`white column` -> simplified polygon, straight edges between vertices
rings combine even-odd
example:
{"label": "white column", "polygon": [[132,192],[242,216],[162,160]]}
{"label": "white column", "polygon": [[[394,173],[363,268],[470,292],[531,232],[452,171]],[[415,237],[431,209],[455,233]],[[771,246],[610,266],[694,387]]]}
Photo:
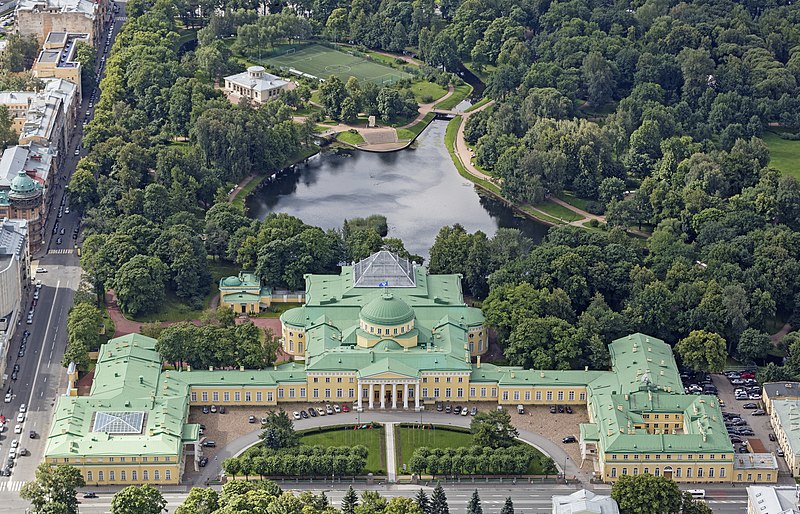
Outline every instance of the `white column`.
{"label": "white column", "polygon": [[363,394],[361,381],[357,381],[357,395],[358,399],[357,402],[358,410],[360,411],[362,410],[362,406]]}
{"label": "white column", "polygon": [[374,384],[370,382],[369,387],[369,408],[373,410],[374,389],[373,391]]}
{"label": "white column", "polygon": [[408,383],[404,383],[403,386],[403,407],[404,409],[408,409],[408,394],[409,390]]}
{"label": "white column", "polygon": [[385,409],[385,383],[381,383],[380,394],[380,407],[381,409]]}
{"label": "white column", "polygon": [[390,408],[394,409],[397,405],[396,396],[397,398],[397,383],[393,383],[392,386],[392,397],[391,404]]}
{"label": "white column", "polygon": [[415,407],[418,411],[419,410],[420,404],[420,383],[418,380],[415,386]]}

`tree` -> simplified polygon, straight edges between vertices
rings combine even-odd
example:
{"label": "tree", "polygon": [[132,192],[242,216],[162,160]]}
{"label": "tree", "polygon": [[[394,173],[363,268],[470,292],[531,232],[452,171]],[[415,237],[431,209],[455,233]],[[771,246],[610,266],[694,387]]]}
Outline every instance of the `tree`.
{"label": "tree", "polygon": [[277,412],[269,412],[267,416],[267,421],[262,424],[263,431],[260,436],[265,446],[274,450],[296,447],[299,443],[299,437],[294,430],[293,423],[287,412],[282,409]]}
{"label": "tree", "polygon": [[445,493],[440,483],[437,483],[437,485],[432,493],[431,498],[430,514],[449,514],[449,507]]}
{"label": "tree", "polygon": [[355,120],[358,115],[356,104],[352,98],[348,97],[343,100],[341,106],[341,110],[339,116],[339,118],[343,121],[349,122]]}
{"label": "tree", "polygon": [[129,486],[116,493],[113,498],[111,504],[111,514],[159,514],[164,510],[167,503],[159,490],[147,484],[140,486]]}
{"label": "tree", "polygon": [[695,500],[689,492],[684,492],[682,499],[681,514],[712,514],[712,509],[704,502],[699,500]]}
{"label": "tree", "polygon": [[501,509],[500,514],[514,514],[514,509],[513,502],[511,498],[512,497],[507,497],[503,506]]}
{"label": "tree", "polygon": [[681,492],[676,483],[666,477],[657,477],[648,473],[636,476],[626,475],[621,476],[613,485],[611,491],[612,498],[617,501],[621,512],[636,514],[665,514],[679,512],[682,502]]}
{"label": "tree", "polygon": [[358,496],[351,485],[343,497],[341,506],[341,510],[342,514],[355,514],[355,508],[359,505]]}
{"label": "tree", "polygon": [[600,106],[610,100],[616,85],[612,69],[607,61],[599,52],[594,51],[587,54],[583,61],[582,68],[582,72],[586,86],[588,102],[594,107]]}
{"label": "tree", "polygon": [[69,193],[70,203],[81,212],[85,212],[97,202],[97,185],[96,174],[98,171],[98,166],[92,161],[87,158],[83,158],[79,162],[69,182]]}
{"label": "tree", "polygon": [[78,502],[76,496],[78,488],[85,486],[85,482],[78,468],[65,464],[60,464],[53,466],[49,463],[43,462],[36,468],[34,481],[24,483],[20,493],[20,497],[31,502],[33,511],[38,513],[51,512],[57,512],[65,514],[78,514]]}
{"label": "tree", "polygon": [[175,509],[175,514],[213,514],[219,507],[219,494],[213,489],[197,487],[193,487],[182,504]]}
{"label": "tree", "polygon": [[81,64],[81,81],[82,95],[86,95],[94,88],[95,82],[95,72],[97,61],[97,51],[93,46],[83,41],[79,40],[76,44],[75,53],[75,59]]}
{"label": "tree", "polygon": [[156,257],[150,257],[143,255],[137,255],[117,269],[112,281],[112,285],[116,293],[120,308],[127,314],[134,315],[155,310],[163,303],[165,296],[165,281],[167,269],[163,262]]}
{"label": "tree", "polygon": [[390,499],[386,505],[384,510],[384,514],[424,514],[419,506],[414,499],[406,497],[398,496]]}
{"label": "tree", "polygon": [[598,199],[604,204],[608,205],[613,200],[621,201],[624,198],[625,184],[623,180],[617,177],[607,177],[602,181],[598,187]]}
{"label": "tree", "polygon": [[327,115],[333,118],[338,118],[342,110],[343,101],[347,98],[344,85],[338,77],[334,76],[330,76],[319,88],[320,101]]}
{"label": "tree", "polygon": [[748,328],[741,333],[736,349],[737,354],[741,360],[749,363],[753,363],[757,360],[764,359],[773,346],[768,334],[752,328]]}
{"label": "tree", "polygon": [[479,495],[477,489],[475,489],[468,503],[467,510],[467,514],[483,514],[483,512]]}
{"label": "tree", "polygon": [[505,410],[500,411],[496,410],[481,412],[471,419],[470,430],[473,435],[473,444],[477,446],[491,448],[500,448],[509,447],[515,444],[515,439],[519,434],[517,430],[511,423],[511,418],[509,413]]}
{"label": "tree", "polygon": [[682,364],[696,371],[703,371],[713,373],[720,373],[724,368],[727,360],[726,343],[724,339],[718,334],[701,330],[694,330],[686,337],[679,341],[675,348],[676,353],[680,356]]}
{"label": "tree", "polygon": [[18,136],[12,127],[13,121],[7,106],[3,105],[0,108],[0,152],[6,148],[15,144],[18,138]]}
{"label": "tree", "polygon": [[430,514],[431,506],[430,499],[423,489],[420,489],[415,498],[416,503],[419,507],[422,514]]}
{"label": "tree", "polygon": [[103,314],[94,303],[82,302],[74,305],[70,310],[67,322],[67,346],[62,361],[63,367],[68,367],[70,362],[74,362],[80,370],[86,370],[89,364],[89,352],[97,350],[102,342],[100,329],[103,325]]}

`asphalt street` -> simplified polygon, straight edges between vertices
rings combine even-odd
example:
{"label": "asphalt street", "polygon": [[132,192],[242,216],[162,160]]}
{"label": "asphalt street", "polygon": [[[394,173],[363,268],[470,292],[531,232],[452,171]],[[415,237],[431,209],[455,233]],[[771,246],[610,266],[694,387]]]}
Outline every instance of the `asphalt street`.
{"label": "asphalt street", "polygon": [[[17,458],[10,477],[0,477],[0,510],[5,513],[24,512],[27,505],[18,496],[23,483],[33,479],[36,466],[41,462],[57,396],[64,393],[67,384],[66,372],[61,363],[66,344],[66,326],[67,316],[80,281],[81,272],[72,234],[75,227],[79,227],[81,217],[74,211],[59,213],[62,199],[65,207],[69,206],[65,193],[65,188],[83,152],[75,156],[75,150],[82,137],[81,121],[88,108],[90,94],[85,94],[79,109],[78,124],[73,130],[69,152],[63,168],[54,179],[51,206],[44,234],[46,244],[32,259],[32,268],[45,268],[46,272],[35,272],[34,279],[43,282],[32,323],[27,325],[24,315],[9,349],[7,372],[9,378],[4,386],[3,397],[9,390],[12,394],[11,402],[0,404],[0,413],[7,418],[6,428],[0,435],[0,467],[5,467],[12,441],[18,438],[20,447],[30,450],[30,456]],[[22,311],[27,312],[31,307],[35,289],[32,283],[23,294]],[[15,434],[16,419],[23,403],[27,406],[24,420],[21,424],[21,433]],[[24,353],[20,354],[23,330],[29,330],[30,334]],[[15,382],[10,378],[15,364],[19,366],[18,378]],[[122,25],[120,20],[114,24],[113,40]],[[100,43],[98,56],[102,56],[106,33]],[[117,17],[124,16],[124,4],[120,4],[120,12]],[[35,431],[39,437],[33,439],[29,437],[30,431]],[[62,237],[62,245],[55,242],[58,237]],[[7,4],[0,8],[0,12],[6,8]]]}

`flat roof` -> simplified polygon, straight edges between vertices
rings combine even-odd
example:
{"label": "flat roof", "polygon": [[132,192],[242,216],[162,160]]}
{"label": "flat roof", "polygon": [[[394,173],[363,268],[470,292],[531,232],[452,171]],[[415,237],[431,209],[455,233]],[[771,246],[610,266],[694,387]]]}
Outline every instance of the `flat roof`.
{"label": "flat roof", "polygon": [[800,452],[800,400],[788,400],[774,400],[772,404],[773,419],[777,418],[784,433],[785,433],[789,446],[791,452],[796,455]]}
{"label": "flat roof", "polygon": [[773,399],[778,397],[789,398],[800,398],[800,382],[793,382],[785,381],[783,382],[772,382],[763,384],[763,391],[768,398]]}
{"label": "flat roof", "polygon": [[796,486],[748,486],[747,491],[749,503],[757,514],[800,514],[800,510],[797,509],[798,494],[798,490]]}

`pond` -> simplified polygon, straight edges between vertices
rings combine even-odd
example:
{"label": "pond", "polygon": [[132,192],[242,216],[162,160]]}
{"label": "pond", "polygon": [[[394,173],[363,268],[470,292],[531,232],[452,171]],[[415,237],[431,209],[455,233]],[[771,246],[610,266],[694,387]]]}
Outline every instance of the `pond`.
{"label": "pond", "polygon": [[302,219],[305,223],[328,229],[341,227],[345,219],[380,214],[387,217],[390,237],[400,238],[409,252],[426,257],[441,226],[459,223],[471,232],[481,230],[491,237],[500,226],[517,228],[538,243],[546,233],[548,226],[515,215],[513,211],[494,198],[480,194],[474,185],[459,175],[444,145],[446,121],[434,121],[419,137],[413,148],[391,153],[371,153],[359,151],[324,152],[310,159],[307,165],[299,165],[295,171],[285,173],[272,183],[266,183],[247,199],[249,215],[262,219],[270,212],[284,212]]}

